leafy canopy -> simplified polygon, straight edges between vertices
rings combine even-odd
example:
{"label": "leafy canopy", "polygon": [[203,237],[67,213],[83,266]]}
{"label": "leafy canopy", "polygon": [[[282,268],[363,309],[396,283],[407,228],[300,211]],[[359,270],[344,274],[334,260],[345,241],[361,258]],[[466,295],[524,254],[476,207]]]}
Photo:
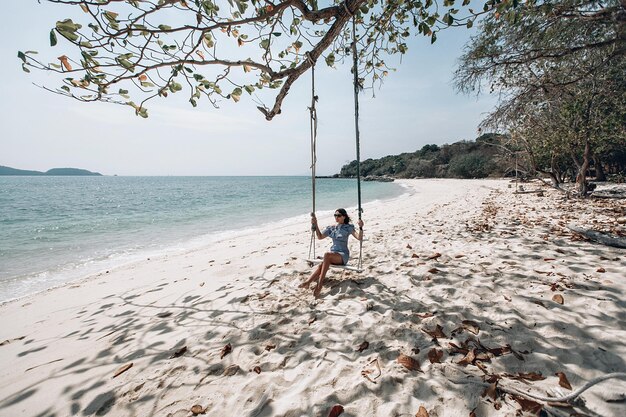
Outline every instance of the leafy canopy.
{"label": "leafy canopy", "polygon": [[[60,87],[44,87],[51,91],[83,101],[104,101],[129,105],[142,117],[148,117],[146,103],[153,98],[184,92],[194,108],[202,98],[217,107],[220,100],[228,99],[238,102],[244,93],[253,97],[268,121],[281,112],[282,103],[292,85],[321,58],[331,67],[351,54],[351,40],[356,36],[358,56],[358,79],[361,86],[381,82],[391,71],[385,60],[389,55],[404,54],[408,49],[406,41],[411,34],[422,34],[435,43],[438,31],[451,26],[472,26],[475,19],[482,14],[494,12],[514,19],[523,2],[516,0],[486,0],[477,12],[469,7],[470,0],[347,0],[343,2],[315,0],[154,0],[46,0],[53,3],[69,5],[82,9],[84,18],[77,21],[68,18],[58,22],[50,32],[50,45],[63,50],[52,63],[38,58],[35,51],[18,52],[25,72],[36,69],[58,73],[62,76]],[[268,97],[272,105],[264,104]]]}

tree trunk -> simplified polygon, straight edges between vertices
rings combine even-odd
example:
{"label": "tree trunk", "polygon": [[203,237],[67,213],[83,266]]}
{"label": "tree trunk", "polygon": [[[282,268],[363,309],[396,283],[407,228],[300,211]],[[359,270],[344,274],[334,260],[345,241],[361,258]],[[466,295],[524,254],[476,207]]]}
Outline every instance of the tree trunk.
{"label": "tree trunk", "polygon": [[601,160],[596,156],[593,157],[596,175],[594,180],[603,182],[606,181],[606,177],[605,172],[603,168]]}
{"label": "tree trunk", "polygon": [[583,163],[579,166],[579,170],[576,179],[577,187],[580,197],[586,197],[588,190],[588,183],[586,178],[588,169],[590,164],[590,157],[591,153],[590,144],[588,138],[585,139],[585,146],[583,154]]}

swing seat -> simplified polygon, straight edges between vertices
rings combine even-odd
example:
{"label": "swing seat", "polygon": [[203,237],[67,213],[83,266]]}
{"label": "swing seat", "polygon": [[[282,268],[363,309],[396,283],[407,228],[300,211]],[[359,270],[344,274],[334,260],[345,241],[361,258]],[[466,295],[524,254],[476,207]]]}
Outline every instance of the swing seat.
{"label": "swing seat", "polygon": [[[360,273],[364,270],[357,267],[346,265],[336,265],[332,264],[331,263],[330,268],[335,269],[345,270],[357,272]],[[314,264],[320,264],[324,261],[320,259],[306,259],[306,263],[307,262]]]}

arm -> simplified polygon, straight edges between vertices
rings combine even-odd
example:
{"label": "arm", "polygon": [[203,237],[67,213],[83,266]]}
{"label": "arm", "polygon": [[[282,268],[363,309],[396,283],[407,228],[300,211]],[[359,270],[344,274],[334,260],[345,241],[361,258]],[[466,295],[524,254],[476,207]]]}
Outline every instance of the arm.
{"label": "arm", "polygon": [[352,234],[357,240],[362,241],[363,237],[363,227],[364,223],[360,218],[357,223],[359,227],[359,229],[358,234],[355,228]]}
{"label": "arm", "polygon": [[316,217],[314,213],[311,213],[311,218],[312,230],[314,230],[318,239],[320,240],[325,238],[326,237],[325,235],[321,233],[318,226]]}

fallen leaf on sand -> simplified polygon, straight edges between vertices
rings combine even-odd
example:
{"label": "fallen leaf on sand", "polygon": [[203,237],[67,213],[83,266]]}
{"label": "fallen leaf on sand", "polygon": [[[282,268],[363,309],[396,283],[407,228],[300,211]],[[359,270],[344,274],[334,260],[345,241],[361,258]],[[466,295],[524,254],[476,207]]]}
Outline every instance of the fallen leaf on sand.
{"label": "fallen leaf on sand", "polygon": [[596,272],[603,273],[607,272],[606,271],[604,268],[598,268]]}
{"label": "fallen leaf on sand", "polygon": [[441,360],[443,356],[443,351],[435,348],[432,348],[428,353],[428,359],[429,359],[431,363],[441,363]]}
{"label": "fallen leaf on sand", "polygon": [[477,417],[475,412],[476,411],[472,410],[469,415],[469,417]]}
{"label": "fallen leaf on sand", "polygon": [[255,366],[253,369],[254,372],[258,374],[262,373],[261,372],[261,370],[260,366]]}
{"label": "fallen leaf on sand", "polygon": [[441,253],[436,252],[436,253],[433,254],[427,257],[428,260],[431,260],[436,259],[441,256],[442,256]]}
{"label": "fallen leaf on sand", "polygon": [[464,358],[460,360],[457,364],[465,366],[473,363],[476,359],[476,353],[475,349],[470,349],[467,353]]}
{"label": "fallen leaf on sand", "polygon": [[206,410],[206,408],[205,408],[200,405],[195,405],[191,407],[191,410],[190,410],[193,415],[204,414],[205,414]]}
{"label": "fallen leaf on sand", "polygon": [[566,376],[563,372],[557,372],[555,375],[559,377],[559,385],[564,388],[571,390],[572,390],[571,384],[569,382]]}
{"label": "fallen leaf on sand", "polygon": [[275,266],[275,264],[269,264],[271,265],[267,265],[266,268],[267,269],[269,269]]}
{"label": "fallen leaf on sand", "polygon": [[268,343],[265,347],[266,352],[267,351],[270,351],[276,348],[276,345],[272,343]]}
{"label": "fallen leaf on sand", "polygon": [[415,253],[413,253],[411,257],[414,258],[419,258],[419,256]]}
{"label": "fallen leaf on sand", "polygon": [[470,320],[463,320],[462,322],[463,328],[476,335],[479,333],[480,329],[479,325],[475,322]]}
{"label": "fallen leaf on sand", "polygon": [[203,282],[202,282],[198,285],[201,287],[202,287],[206,284]]}
{"label": "fallen leaf on sand", "polygon": [[369,343],[367,341],[363,341],[356,350],[359,352],[363,352],[365,350],[369,347]]}
{"label": "fallen leaf on sand", "polygon": [[328,417],[337,417],[343,413],[344,409],[341,405],[337,405],[333,406],[329,413]]}
{"label": "fallen leaf on sand", "polygon": [[534,415],[539,415],[539,412],[543,409],[543,405],[534,401],[525,398],[520,396],[513,396],[514,399],[519,403],[521,407],[523,412],[528,412]]}
{"label": "fallen leaf on sand", "polygon": [[544,261],[553,261],[557,259],[554,258],[544,258]]}
{"label": "fallen leaf on sand", "polygon": [[177,358],[181,356],[187,351],[187,347],[185,346],[182,347],[174,352],[168,359]]}
{"label": "fallen leaf on sand", "polygon": [[220,359],[222,359],[232,351],[232,347],[230,343],[226,344],[221,350],[220,355]]}
{"label": "fallen leaf on sand", "polygon": [[432,317],[434,316],[436,312],[427,312],[425,313],[416,313],[417,316],[423,319]]}
{"label": "fallen leaf on sand", "polygon": [[564,300],[563,296],[559,294],[555,294],[552,298],[553,301],[558,303],[562,305],[564,304]]}
{"label": "fallen leaf on sand", "polygon": [[488,397],[492,399],[493,400],[495,400],[497,395],[497,382],[494,382],[487,387],[482,394],[482,397]]}
{"label": "fallen leaf on sand", "polygon": [[409,244],[407,244],[406,248],[408,249],[412,249],[412,246]]}
{"label": "fallen leaf on sand", "polygon": [[397,359],[397,362],[406,368],[413,371],[421,371],[421,369],[418,361],[415,359],[409,356],[402,354],[400,354]]}
{"label": "fallen leaf on sand", "polygon": [[430,273],[435,274],[439,272],[440,271],[436,268],[432,268],[427,271]]}
{"label": "fallen leaf on sand", "polygon": [[163,313],[158,313],[157,316],[159,318],[165,318],[170,316],[174,313],[170,312],[161,312]]}
{"label": "fallen leaf on sand", "polygon": [[517,378],[514,379],[520,379],[532,381],[544,380],[545,378],[541,373],[535,372],[528,372],[524,373],[518,373]]}
{"label": "fallen leaf on sand", "polygon": [[422,327],[422,331],[429,335],[433,338],[437,339],[438,338],[444,338],[448,337],[444,334],[443,329],[439,324],[437,324],[435,329],[433,330],[428,330]]}
{"label": "fallen leaf on sand", "polygon": [[375,380],[381,376],[382,372],[378,359],[373,360],[367,364],[367,368],[374,364],[376,365],[376,369],[378,372],[378,374],[374,376],[372,375],[375,371],[376,370],[370,369],[364,369],[361,371],[361,375],[371,382],[375,384],[377,384]]}
{"label": "fallen leaf on sand", "polygon": [[456,257],[454,258],[458,258],[457,259],[462,257],[466,257],[465,256],[464,254],[459,254],[454,256]]}
{"label": "fallen leaf on sand", "polygon": [[310,325],[316,321],[317,319],[318,318],[314,316],[314,318],[313,316],[310,320],[309,318],[308,324]]}
{"label": "fallen leaf on sand", "polygon": [[239,369],[240,369],[238,365],[234,364],[229,366],[224,370],[224,371],[222,375],[225,376],[232,376],[238,373]]}
{"label": "fallen leaf on sand", "polygon": [[133,366],[133,363],[129,363],[125,365],[116,370],[112,377],[113,378],[115,378],[121,374],[125,372]]}
{"label": "fallen leaf on sand", "polygon": [[429,417],[429,413],[428,412],[424,406],[420,406],[418,411],[415,416],[416,417]]}

